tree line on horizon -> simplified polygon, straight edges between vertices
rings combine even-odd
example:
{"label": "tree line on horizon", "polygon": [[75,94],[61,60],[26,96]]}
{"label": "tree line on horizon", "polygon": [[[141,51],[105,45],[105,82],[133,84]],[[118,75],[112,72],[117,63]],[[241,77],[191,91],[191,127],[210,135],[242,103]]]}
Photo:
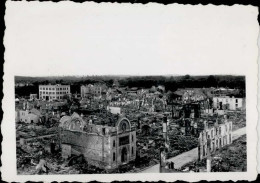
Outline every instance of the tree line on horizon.
{"label": "tree line on horizon", "polygon": [[42,84],[67,84],[71,86],[71,93],[80,93],[80,86],[82,85],[99,83],[100,84],[105,84],[109,87],[112,87],[115,81],[121,85],[119,86],[133,88],[131,87],[146,88],[150,88],[153,86],[164,85],[167,92],[168,91],[175,91],[179,88],[198,88],[221,87],[245,90],[245,77],[243,76],[215,75],[203,76],[194,76],[187,75],[183,76],[133,76],[129,77],[103,76],[76,77],[71,76],[63,77],[27,77],[15,76],[15,83],[30,83],[33,85],[19,87],[15,87],[15,93],[19,96],[28,96],[32,93],[38,93],[38,86]]}

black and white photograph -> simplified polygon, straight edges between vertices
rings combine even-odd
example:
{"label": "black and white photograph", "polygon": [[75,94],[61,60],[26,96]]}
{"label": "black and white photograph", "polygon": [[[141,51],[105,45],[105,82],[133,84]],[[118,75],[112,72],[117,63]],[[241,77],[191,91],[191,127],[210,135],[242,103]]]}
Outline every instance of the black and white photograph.
{"label": "black and white photograph", "polygon": [[19,76],[15,77],[15,115],[16,130],[17,174],[77,174],[118,173],[150,173],[183,172],[242,172],[247,170],[246,133],[246,114],[245,77],[241,76],[186,76],[124,76],[57,77],[25,77]]}
{"label": "black and white photograph", "polygon": [[257,21],[258,9],[253,6],[236,5],[232,6],[163,4],[153,3],[144,4],[116,3],[98,3],[92,2],[78,3],[63,1],[58,3],[46,2],[21,2],[7,1],[5,21],[6,27],[4,40],[5,54],[3,91],[4,95],[2,107],[4,115],[1,128],[3,136],[1,160],[2,164],[1,171],[3,179],[8,182],[42,181],[46,182],[59,181],[98,181],[102,182],[121,181],[171,181],[181,180],[191,182],[203,180],[218,180],[222,181],[255,180],[257,173],[257,133],[256,129],[258,116],[257,109],[257,69],[258,49],[257,45],[259,29]]}

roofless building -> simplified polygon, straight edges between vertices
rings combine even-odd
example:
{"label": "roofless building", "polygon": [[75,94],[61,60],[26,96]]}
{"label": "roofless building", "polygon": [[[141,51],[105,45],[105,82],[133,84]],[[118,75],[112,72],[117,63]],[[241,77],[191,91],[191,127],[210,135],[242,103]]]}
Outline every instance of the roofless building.
{"label": "roofless building", "polygon": [[61,140],[62,154],[63,158],[69,158],[72,154],[79,155],[83,155],[88,163],[89,164],[104,169],[114,169],[123,164],[126,164],[131,161],[135,160],[136,156],[136,132],[134,127],[132,127],[130,121],[126,118],[122,116],[119,116],[118,120],[108,124],[97,124],[91,121],[87,122],[81,117],[75,113],[71,116],[64,116],[60,121],[60,134]]}

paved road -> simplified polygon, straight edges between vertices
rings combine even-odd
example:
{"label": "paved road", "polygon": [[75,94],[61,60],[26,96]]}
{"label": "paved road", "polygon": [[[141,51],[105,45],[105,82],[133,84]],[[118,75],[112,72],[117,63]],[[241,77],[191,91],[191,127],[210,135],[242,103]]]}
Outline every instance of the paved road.
{"label": "paved road", "polygon": [[[181,154],[175,157],[169,159],[169,161],[173,161],[175,165],[175,169],[176,167],[177,169],[188,163],[193,161],[197,159],[198,155],[198,148],[195,148],[191,150]],[[235,140],[241,136],[245,134],[246,134],[246,127],[243,127],[233,132],[233,140]],[[159,164],[157,164],[138,173],[159,173]]]}
{"label": "paved road", "polygon": [[237,130],[233,132],[233,136],[232,139],[235,140],[241,136],[245,134],[246,134],[246,127],[242,127],[244,128],[237,129]]}

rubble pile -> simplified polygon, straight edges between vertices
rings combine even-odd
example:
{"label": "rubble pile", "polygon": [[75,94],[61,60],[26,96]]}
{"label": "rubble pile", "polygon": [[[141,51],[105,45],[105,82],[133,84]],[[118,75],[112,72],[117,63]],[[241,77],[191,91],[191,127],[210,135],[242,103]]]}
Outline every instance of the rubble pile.
{"label": "rubble pile", "polygon": [[[238,172],[236,171],[242,172],[247,171],[247,166],[246,161],[247,163],[246,146],[246,135],[243,135],[243,136],[234,141],[231,145],[226,146],[221,149],[216,151],[211,157],[212,161],[211,162],[211,171],[214,172]],[[181,166],[181,171],[188,171],[201,172],[206,171],[206,158],[205,158],[200,161],[196,161],[189,163],[182,167]]]}
{"label": "rubble pile", "polygon": [[[222,110],[222,102],[220,110],[213,106],[219,102],[213,100],[214,94],[211,88],[181,88],[174,92],[170,91],[166,92],[164,86],[154,86],[150,89],[146,88],[129,87],[121,87],[117,84],[110,87],[103,85],[92,85],[82,86],[81,95],[65,95],[61,98],[54,100],[50,100],[50,98],[28,100],[20,98],[16,104],[17,164],[18,174],[78,174],[107,173],[105,170],[92,166],[81,157],[73,156],[69,155],[66,160],[62,158],[59,137],[58,138],[60,121],[68,121],[69,116],[77,115],[79,120],[71,120],[75,125],[68,126],[71,128],[78,127],[85,132],[94,132],[92,128],[96,125],[115,127],[121,115],[126,117],[130,121],[131,125],[136,132],[136,140],[129,141],[136,145],[133,162],[126,162],[122,160],[123,165],[112,171],[112,173],[116,173],[137,172],[147,167],[160,163],[160,151],[161,147],[166,147],[166,159],[171,158],[195,148],[198,147],[198,139],[201,131],[212,127],[222,123],[227,119],[233,122],[233,131],[239,128],[246,126],[246,118],[245,111],[241,110]],[[246,169],[246,157],[244,153],[246,150],[246,139],[241,139],[215,153],[216,158],[212,160],[212,171],[236,171],[239,164],[243,164],[243,170]],[[193,162],[184,167],[181,171],[202,171],[206,165],[205,159],[199,162]],[[107,134],[106,129],[102,127],[97,131]],[[116,158],[119,156],[124,157],[124,155],[117,153]],[[99,167],[103,168],[102,163]]]}
{"label": "rubble pile", "polygon": [[21,138],[32,138],[32,137],[48,135],[53,134],[57,134],[58,132],[58,126],[56,125],[53,127],[47,128],[46,126],[33,124],[28,124],[24,123],[22,124],[18,124],[16,125],[16,129],[17,137],[16,135],[17,140]]}
{"label": "rubble pile", "polygon": [[[38,170],[37,172],[33,171],[35,166],[35,165],[39,163],[41,159],[48,159],[50,160],[46,162],[56,162],[58,156],[54,157],[50,156],[52,154],[51,153],[56,155],[59,151],[59,148],[57,144],[58,140],[58,139],[57,135],[53,137],[47,137],[39,139],[38,138],[34,138],[30,139],[30,141],[24,144],[17,144],[17,165],[18,173],[21,172],[25,172],[29,171],[31,175],[32,174],[39,173],[42,171]],[[51,149],[50,144],[55,141],[54,152],[51,152]]]}
{"label": "rubble pile", "polygon": [[[247,170],[247,166],[246,161],[247,163],[247,158],[246,151],[247,153],[246,140],[246,134],[235,141],[230,145],[225,147],[216,153],[214,157],[215,157],[215,161],[213,161],[212,166],[212,170],[215,171],[227,171],[225,172],[234,171],[245,171]],[[217,160],[220,159],[220,162]]]}
{"label": "rubble pile", "polygon": [[232,121],[233,127],[232,129],[233,131],[246,126],[246,115],[245,111],[232,111],[227,112],[228,117],[229,115],[229,120]]}
{"label": "rubble pile", "polygon": [[169,154],[169,158],[170,157],[175,156],[183,152],[189,151],[190,150],[196,147],[197,147],[198,143],[198,139],[197,138],[192,136],[177,135],[175,136],[170,136],[170,142],[171,146],[174,151],[173,152],[169,152],[173,155],[171,156]]}

